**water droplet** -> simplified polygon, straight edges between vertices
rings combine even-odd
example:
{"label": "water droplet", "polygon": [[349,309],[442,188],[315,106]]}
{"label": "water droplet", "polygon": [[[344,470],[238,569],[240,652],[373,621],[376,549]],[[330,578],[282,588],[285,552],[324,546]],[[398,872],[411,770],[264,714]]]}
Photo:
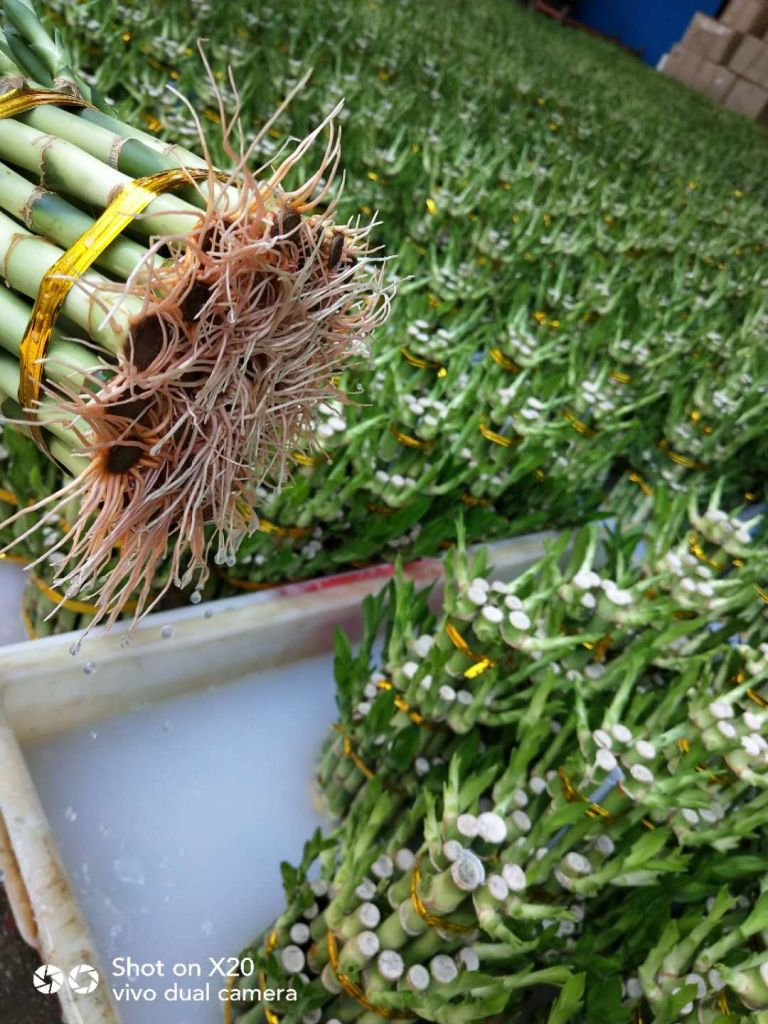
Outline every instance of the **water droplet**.
{"label": "water droplet", "polygon": [[200,591],[194,591],[190,596],[190,603],[194,605],[200,604],[202,600],[202,595]]}
{"label": "water droplet", "polygon": [[234,554],[229,554],[226,559],[226,565],[231,568],[235,566],[236,562],[236,558]]}
{"label": "water droplet", "polygon": [[227,321],[230,323],[235,323],[237,319],[237,316],[234,310],[229,309],[227,313]]}
{"label": "water droplet", "polygon": [[166,733],[170,732],[171,728],[171,724],[169,720],[164,720],[162,726],[163,732],[167,732]]}
{"label": "water droplet", "polygon": [[141,863],[135,858],[126,857],[115,860],[113,865],[115,874],[120,881],[127,884],[132,884],[141,886],[145,884],[145,879]]}
{"label": "water droplet", "polygon": [[128,635],[124,635],[120,640],[120,648],[126,648],[130,645],[131,641],[130,637]]}
{"label": "water droplet", "polygon": [[80,653],[81,645],[81,641],[76,641],[70,646],[69,650],[70,656],[76,657]]}
{"label": "water droplet", "polygon": [[223,552],[217,551],[214,557],[214,561],[216,565],[221,566],[225,564],[226,557]]}
{"label": "water droplet", "polygon": [[68,821],[73,822],[77,819],[77,814],[73,807],[70,805],[64,810],[64,816]]}
{"label": "water droplet", "polygon": [[173,635],[173,628],[170,624],[162,627],[161,632],[161,637],[164,639],[170,639]]}
{"label": "water droplet", "polygon": [[204,611],[204,618],[209,619],[213,616],[213,610],[209,608]]}
{"label": "water droplet", "polygon": [[99,733],[95,730],[90,730],[90,735],[92,739],[96,739]]}
{"label": "water droplet", "polygon": [[96,671],[96,666],[93,661],[89,661],[84,664],[83,668],[83,672],[87,675],[93,675]]}

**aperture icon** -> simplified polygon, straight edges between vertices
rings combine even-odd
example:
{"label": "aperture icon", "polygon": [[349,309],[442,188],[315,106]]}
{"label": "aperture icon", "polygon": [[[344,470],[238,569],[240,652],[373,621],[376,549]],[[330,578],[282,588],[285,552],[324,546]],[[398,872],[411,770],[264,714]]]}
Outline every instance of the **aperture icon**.
{"label": "aperture icon", "polygon": [[34,972],[33,983],[36,989],[44,995],[49,995],[56,994],[61,988],[64,982],[64,976],[62,971],[57,967],[53,965],[42,965]]}

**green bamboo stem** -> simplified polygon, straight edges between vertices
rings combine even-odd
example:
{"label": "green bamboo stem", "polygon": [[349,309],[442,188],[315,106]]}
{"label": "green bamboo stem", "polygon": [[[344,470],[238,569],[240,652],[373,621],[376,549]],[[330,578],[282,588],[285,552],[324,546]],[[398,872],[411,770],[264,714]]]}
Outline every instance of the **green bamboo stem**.
{"label": "green bamboo stem", "polygon": [[[130,328],[130,317],[140,315],[143,309],[142,299],[128,295],[122,300],[120,308],[105,318],[105,308],[99,301],[99,294],[112,306],[117,297],[110,281],[97,272],[89,271],[79,278],[79,283],[70,289],[62,308],[63,313],[89,334],[91,338],[115,355]],[[36,298],[44,275],[63,254],[63,250],[36,236],[3,214],[0,214],[0,273],[14,289],[32,298]]]}
{"label": "green bamboo stem", "polygon": [[[67,141],[101,162],[133,178],[155,174],[172,168],[182,166],[205,170],[208,166],[205,160],[176,144],[164,143],[97,110],[86,108],[77,112],[46,104],[21,115],[17,119],[42,132]],[[204,208],[209,189],[206,183],[199,183],[200,192],[190,188],[184,190],[184,198],[195,207]],[[226,191],[233,205],[238,199],[237,190],[232,188]]]}
{"label": "green bamboo stem", "polygon": [[[47,432],[57,438],[70,450],[78,444],[72,426],[65,426],[61,421],[61,415],[54,401],[44,397],[39,404],[40,420]],[[0,353],[0,395],[15,401],[19,385],[19,364],[9,356]]]}
{"label": "green bamboo stem", "polygon": [[[93,369],[97,361],[95,354],[74,341],[67,340],[54,328],[47,352],[45,367],[45,375],[47,379],[67,384],[75,390],[81,390],[86,376]],[[0,346],[18,359],[20,354],[20,348],[33,308],[7,288],[0,288]]]}
{"label": "green bamboo stem", "polygon": [[[57,192],[64,192],[86,202],[105,208],[119,191],[134,179],[114,169],[65,140],[41,132],[18,120],[9,118],[0,120],[0,158],[38,176],[41,183]],[[142,215],[134,221],[136,228],[147,236],[188,234],[200,220],[200,210],[174,195],[164,194],[151,202]]]}
{"label": "green bamboo stem", "polygon": [[[42,189],[8,167],[0,164],[0,206],[15,219],[23,223],[35,233],[43,236],[65,248],[69,248],[94,222],[90,217],[58,195]],[[119,237],[96,259],[96,265],[125,281],[146,255],[147,251],[143,246],[127,238]]]}

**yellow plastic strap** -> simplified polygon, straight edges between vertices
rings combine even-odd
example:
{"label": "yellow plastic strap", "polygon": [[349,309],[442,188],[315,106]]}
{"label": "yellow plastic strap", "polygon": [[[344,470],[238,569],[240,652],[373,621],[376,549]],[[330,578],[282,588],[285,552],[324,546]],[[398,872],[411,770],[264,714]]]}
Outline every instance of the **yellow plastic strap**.
{"label": "yellow plastic strap", "polygon": [[492,359],[501,367],[508,372],[513,373],[518,373],[522,371],[523,367],[507,356],[498,348],[492,348],[489,353]]}
{"label": "yellow plastic strap", "polygon": [[578,419],[574,413],[570,409],[565,409],[562,414],[563,418],[578,432],[583,435],[590,438],[596,436],[597,431]]}
{"label": "yellow plastic strap", "polygon": [[465,492],[460,495],[460,500],[464,503],[472,507],[490,507],[494,504],[491,500],[474,496],[468,492]]}
{"label": "yellow plastic strap", "polygon": [[495,667],[495,662],[486,655],[479,655],[472,651],[468,643],[452,623],[447,622],[445,626],[446,633],[454,646],[475,663],[467,669],[464,673],[465,678],[471,679],[481,674],[489,668]]}
{"label": "yellow plastic strap", "polygon": [[313,468],[333,461],[329,456],[312,456],[296,451],[291,451],[291,458],[300,466]]}
{"label": "yellow plastic strap", "polygon": [[384,516],[392,515],[398,510],[373,502],[368,502],[367,507],[369,510]]}
{"label": "yellow plastic strap", "polygon": [[393,695],[393,701],[397,709],[408,716],[416,725],[423,725],[429,728],[433,728],[433,723],[427,720],[422,714],[417,711],[399,694],[394,691],[394,687],[391,681],[386,679],[382,679],[376,684],[378,688],[383,690],[392,691]]}
{"label": "yellow plastic strap", "polygon": [[347,734],[342,732],[342,748],[343,756],[350,758],[355,766],[360,770],[363,775],[369,780],[373,778],[375,774],[360,758],[355,752],[350,738]]}
{"label": "yellow plastic strap", "polygon": [[447,369],[440,361],[433,360],[418,356],[412,353],[405,347],[401,347],[400,352],[404,359],[411,365],[418,368],[432,370],[437,373],[438,378],[443,378],[447,376]]}
{"label": "yellow plastic strap", "polygon": [[[265,954],[268,955],[273,951],[277,944],[277,933],[274,929],[268,937],[265,947]],[[264,1006],[264,1012],[268,1024],[280,1024],[280,1020],[276,1013],[266,1006]],[[259,983],[262,993],[266,987],[266,979],[263,971],[259,976]]]}
{"label": "yellow plastic strap", "polygon": [[18,500],[14,493],[4,489],[0,489],[0,500],[7,504],[14,506],[18,506]]}
{"label": "yellow plastic strap", "polygon": [[411,881],[410,894],[412,906],[417,914],[428,924],[445,932],[456,933],[471,932],[476,930],[476,925],[465,925],[452,922],[433,914],[428,910],[418,892],[418,888],[420,880],[420,870],[418,862],[414,866]]}
{"label": "yellow plastic strap", "polygon": [[630,482],[635,483],[646,496],[653,496],[653,489],[636,471],[632,471],[629,475]]}
{"label": "yellow plastic strap", "polygon": [[310,535],[312,531],[311,527],[302,528],[296,527],[283,527],[272,523],[264,518],[260,518],[258,528],[259,532],[294,538],[298,538]]}
{"label": "yellow plastic strap", "polygon": [[435,442],[431,440],[424,440],[415,438],[400,431],[395,425],[390,425],[390,431],[394,438],[401,443],[409,447],[416,449],[428,450],[434,446]]}
{"label": "yellow plastic strap", "polygon": [[689,537],[689,549],[692,554],[702,562],[718,570],[727,569],[726,565],[708,557],[704,551],[699,541],[697,533],[692,533]]}
{"label": "yellow plastic strap", "polygon": [[662,439],[658,443],[659,448],[670,461],[689,469],[698,470],[702,470],[707,468],[706,464],[697,461],[672,449],[666,439]]}
{"label": "yellow plastic strap", "polygon": [[36,90],[25,88],[17,88],[0,95],[0,118],[10,118],[42,105],[55,105],[81,107],[92,107],[92,104],[80,97],[60,92],[45,90]]}
{"label": "yellow plastic strap", "polygon": [[25,630],[29,639],[32,640],[37,639],[38,635],[34,627],[32,620],[23,604],[20,609],[20,613]]}
{"label": "yellow plastic strap", "polygon": [[[208,177],[210,171],[203,169],[174,168],[154,175],[137,179],[126,185],[92,225],[49,269],[43,277],[20,350],[20,382],[18,396],[21,407],[29,413],[39,398],[43,372],[43,359],[50,340],[54,322],[75,282],[131,222],[140,213],[161,193],[186,184],[193,180],[202,180]],[[36,440],[40,443],[39,427],[35,432]]]}
{"label": "yellow plastic strap", "polygon": [[520,442],[520,438],[510,438],[496,432],[488,428],[484,423],[479,424],[479,430],[483,437],[495,444],[508,448],[517,446]]}
{"label": "yellow plastic strap", "polygon": [[[67,610],[77,613],[89,615],[94,615],[102,610],[95,604],[74,599],[66,598],[56,590],[52,588],[36,575],[31,574],[31,579],[43,595],[58,606]],[[125,605],[123,610],[130,611],[135,610],[137,604],[134,600]]]}
{"label": "yellow plastic strap", "polygon": [[376,1006],[369,1001],[363,989],[359,986],[345,973],[339,970],[339,957],[336,936],[330,930],[327,934],[327,945],[330,965],[343,991],[362,1007],[386,1019],[403,1020],[414,1020],[412,1015]]}
{"label": "yellow plastic strap", "polygon": [[237,589],[251,592],[255,592],[272,588],[281,585],[273,582],[257,582],[246,579],[230,576],[220,572],[219,575],[223,581]]}
{"label": "yellow plastic strap", "polygon": [[614,370],[609,373],[609,377],[614,380],[622,384],[631,382],[632,376],[622,371]]}

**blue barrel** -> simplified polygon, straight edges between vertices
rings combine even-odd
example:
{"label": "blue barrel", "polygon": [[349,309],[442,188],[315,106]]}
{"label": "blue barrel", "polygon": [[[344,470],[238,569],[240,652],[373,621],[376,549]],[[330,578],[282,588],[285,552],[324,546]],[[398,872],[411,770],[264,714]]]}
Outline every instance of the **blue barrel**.
{"label": "blue barrel", "polygon": [[657,63],[660,57],[681,39],[692,17],[697,11],[715,17],[722,6],[722,0],[579,0],[574,6],[573,15],[576,19],[610,37],[615,38],[628,47],[639,52],[644,60],[653,65]]}

